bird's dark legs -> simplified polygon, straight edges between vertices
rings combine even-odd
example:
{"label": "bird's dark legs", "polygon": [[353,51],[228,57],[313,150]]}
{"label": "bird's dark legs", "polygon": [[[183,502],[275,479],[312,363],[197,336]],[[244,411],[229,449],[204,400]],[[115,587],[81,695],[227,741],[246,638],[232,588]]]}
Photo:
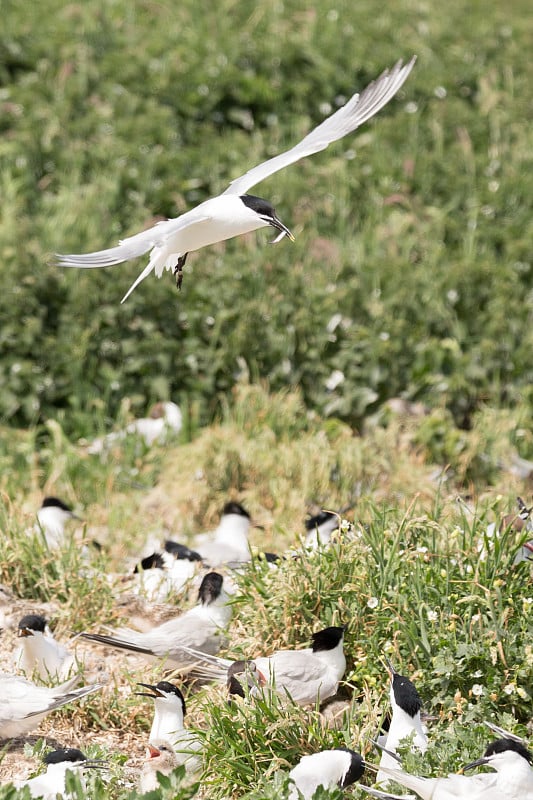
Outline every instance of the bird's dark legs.
{"label": "bird's dark legs", "polygon": [[183,268],[186,262],[187,257],[188,253],[186,253],[179,257],[173,273],[176,278],[176,285],[179,292],[181,289],[183,278]]}

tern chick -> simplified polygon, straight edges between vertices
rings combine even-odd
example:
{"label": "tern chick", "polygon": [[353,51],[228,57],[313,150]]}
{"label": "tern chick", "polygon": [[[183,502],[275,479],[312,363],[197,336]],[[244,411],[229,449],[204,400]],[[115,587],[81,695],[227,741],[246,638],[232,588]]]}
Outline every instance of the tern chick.
{"label": "tern chick", "polygon": [[147,230],[122,240],[118,246],[86,254],[57,255],[60,266],[83,268],[109,267],[150,252],[150,261],[123,298],[123,303],[141,281],[154,271],[159,278],[166,268],[173,271],[180,289],[186,259],[189,252],[271,225],[278,233],[275,243],[285,236],[293,240],[293,235],[279,218],[270,202],[247,193],[249,189],[285,167],[319,151],[353,131],[380,111],[392,98],[404,83],[414,66],[415,57],[404,66],[400,60],[391,70],[385,71],[359,94],[354,94],[348,102],[313,130],[293,148],[253,168],[232,182],[221,195],[207,200],[177,218],[161,222]]}
{"label": "tern chick", "polygon": [[164,775],[168,775],[174,771],[179,765],[177,756],[170,742],[163,739],[150,742],[147,748],[146,759],[142,768],[139,783],[139,792],[142,794],[161,788],[159,786],[158,774]]}
{"label": "tern chick", "polygon": [[231,618],[232,608],[229,603],[230,599],[223,586],[223,577],[215,572],[210,572],[203,578],[199,591],[199,603],[193,608],[176,618],[170,620],[145,632],[140,632],[127,628],[116,629],[114,636],[84,633],[80,635],[88,640],[145,656],[149,658],[167,659],[183,668],[192,661],[185,648],[193,648],[198,651],[210,654],[217,653],[225,640],[224,631]]}
{"label": "tern chick", "polygon": [[37,686],[23,677],[0,673],[0,739],[16,738],[25,734],[39,726],[48,713],[62,706],[80,699],[102,688],[102,684],[93,684],[78,688],[73,688],[78,680],[77,676],[62,684],[52,688],[41,686]]}

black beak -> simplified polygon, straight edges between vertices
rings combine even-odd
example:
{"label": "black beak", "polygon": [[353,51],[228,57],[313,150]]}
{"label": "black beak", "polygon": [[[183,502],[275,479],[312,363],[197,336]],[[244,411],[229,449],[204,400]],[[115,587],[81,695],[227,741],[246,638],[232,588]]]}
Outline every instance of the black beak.
{"label": "black beak", "polygon": [[463,767],[461,771],[463,772],[470,769],[474,768],[478,766],[482,766],[490,763],[490,759],[483,757],[482,757],[470,763]]}
{"label": "black beak", "polygon": [[109,767],[109,762],[102,759],[87,759],[83,764],[83,769],[105,769]]}
{"label": "black beak", "polygon": [[267,220],[271,226],[281,233],[270,243],[274,244],[278,242],[286,235],[293,243],[295,240],[295,238],[291,232],[281,221],[276,215]]}
{"label": "black beak", "polygon": [[151,692],[135,692],[134,694],[138,696],[145,696],[153,698],[157,698],[163,696],[161,692],[157,688],[155,685],[151,685],[138,682],[137,685],[138,685],[151,690]]}
{"label": "black beak", "polygon": [[387,656],[384,656],[384,660],[392,682],[392,680],[393,676],[398,673],[397,672],[392,664],[392,663],[388,658]]}

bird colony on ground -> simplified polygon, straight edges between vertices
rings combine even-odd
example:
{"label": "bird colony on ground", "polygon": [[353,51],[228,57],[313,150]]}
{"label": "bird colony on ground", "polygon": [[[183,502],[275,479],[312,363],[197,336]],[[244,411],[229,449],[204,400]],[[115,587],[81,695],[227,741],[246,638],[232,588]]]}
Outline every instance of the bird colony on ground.
{"label": "bird colony on ground", "polygon": [[[202,736],[187,727],[184,683],[217,685],[219,702],[251,704],[270,701],[318,708],[336,695],[346,671],[345,641],[348,619],[311,630],[300,648],[250,653],[236,661],[219,656],[220,649],[232,650],[227,636],[238,592],[238,577],[250,568],[250,516],[241,504],[230,500],[224,508],[216,531],[198,536],[191,547],[171,539],[149,547],[133,571],[134,591],[148,603],[164,604],[170,596],[196,581],[198,602],[186,611],[140,630],[134,624],[104,632],[93,630],[82,633],[76,646],[88,648],[80,655],[54,638],[42,613],[35,609],[16,620],[4,620],[5,627],[16,626],[19,640],[10,672],[0,674],[0,737],[9,745],[35,731],[47,716],[67,704],[72,707],[101,691],[107,679],[105,669],[91,673],[90,654],[100,649],[104,663],[115,651],[158,665],[162,678],[155,683],[139,682],[136,694],[153,702],[153,723],[145,744],[148,753],[136,780],[141,794],[159,788],[159,778],[181,767],[185,783],[203,780]],[[359,792],[382,798],[414,796],[392,794],[398,784],[424,800],[444,800],[460,798],[495,800],[533,800],[532,756],[524,741],[499,727],[480,758],[464,767],[465,772],[486,764],[492,771],[430,778],[410,774],[403,768],[399,753],[402,743],[421,753],[431,746],[420,697],[412,681],[387,661],[390,692],[389,723],[375,733],[380,756],[367,761],[358,751],[370,743],[352,741],[354,748],[335,748],[304,755],[289,773],[289,800],[310,799],[318,789],[343,789],[354,784]],[[407,79],[415,59],[404,65],[400,62],[350,100],[290,150],[255,167],[233,182],[222,195],[207,201],[187,213],[122,241],[117,247],[85,255],[60,256],[61,265],[79,267],[109,267],[150,251],[150,261],[128,294],[153,270],[159,277],[165,269],[173,269],[180,288],[187,252],[269,225],[279,232],[276,241],[292,235],[268,202],[247,194],[248,189],[286,166],[323,149],[363,124],[387,104]],[[53,798],[66,792],[68,771],[80,774],[95,769],[105,775],[105,762],[89,757],[66,741],[45,755],[43,770],[37,777],[16,776],[15,785],[27,787],[32,797]],[[117,434],[94,441],[88,451],[97,455],[128,435],[142,436],[148,446],[181,427],[179,408],[167,402],[152,415]],[[271,569],[275,570],[280,559],[298,559],[306,549],[320,553],[331,546],[331,536],[339,529],[340,516],[325,511],[306,523],[306,537],[284,555],[263,554]],[[39,511],[35,533],[42,536],[49,551],[60,551],[67,535],[65,525],[74,514],[59,498],[47,497]],[[82,685],[76,672],[83,657],[87,657]],[[87,552],[87,570],[91,571],[91,553]]]}

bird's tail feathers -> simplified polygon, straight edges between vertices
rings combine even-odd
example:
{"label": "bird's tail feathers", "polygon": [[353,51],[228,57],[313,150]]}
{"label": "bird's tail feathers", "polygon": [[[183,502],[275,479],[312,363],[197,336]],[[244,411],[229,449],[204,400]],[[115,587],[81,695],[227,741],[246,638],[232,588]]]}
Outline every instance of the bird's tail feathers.
{"label": "bird's tail feathers", "polygon": [[109,636],[98,634],[82,633],[81,636],[87,640],[129,651],[149,655],[153,655],[153,651],[148,648],[126,641]]}
{"label": "bird's tail feathers", "polygon": [[120,303],[124,303],[138,285],[155,269],[157,275],[160,277],[167,260],[167,251],[162,247],[155,247],[152,252],[150,260],[148,264],[134,282],[122,299]]}
{"label": "bird's tail feathers", "polygon": [[189,673],[199,679],[219,682],[224,683],[227,677],[227,670],[233,661],[205,653],[199,650],[184,645],[179,648],[192,662],[187,665]]}

